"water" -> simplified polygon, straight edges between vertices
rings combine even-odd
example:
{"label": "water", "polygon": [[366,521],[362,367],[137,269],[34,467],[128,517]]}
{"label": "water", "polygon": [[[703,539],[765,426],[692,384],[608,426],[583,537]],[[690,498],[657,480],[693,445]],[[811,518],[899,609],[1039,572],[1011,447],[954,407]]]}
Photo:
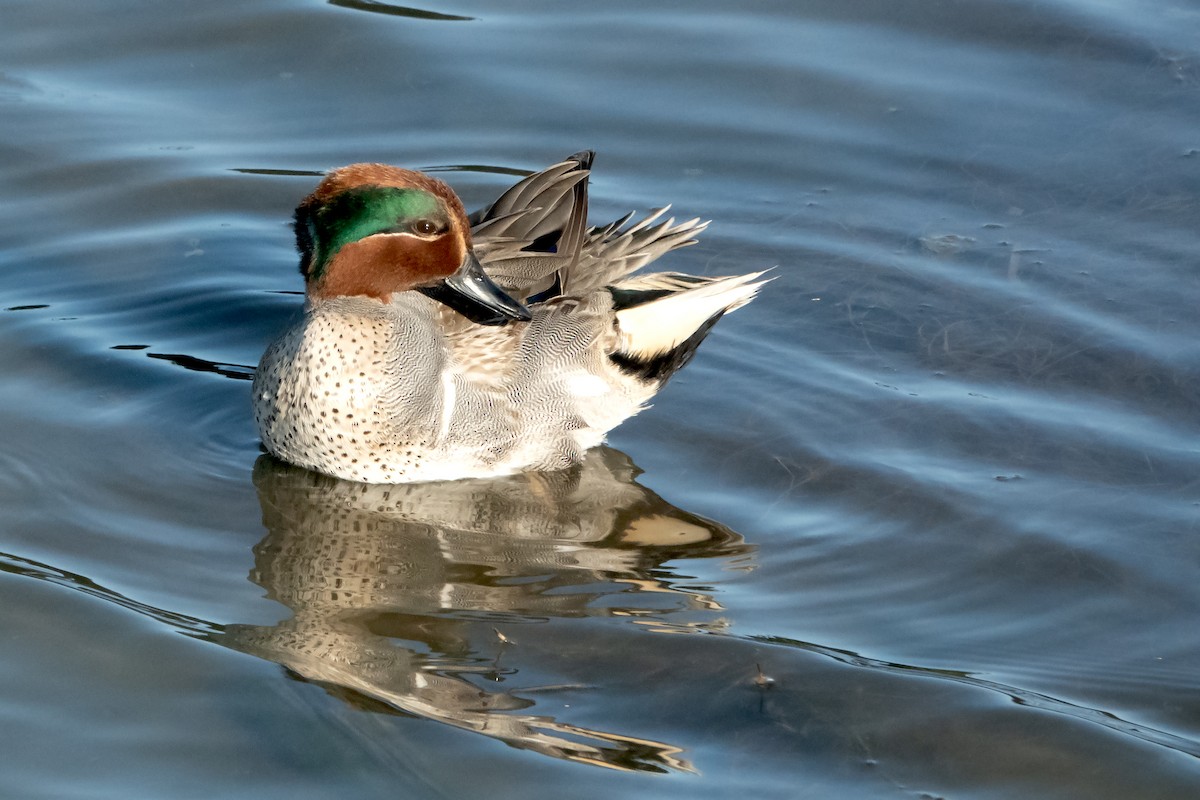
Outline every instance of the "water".
{"label": "water", "polygon": [[[1200,380],[1197,249],[1200,203],[1200,9],[1183,0],[993,2],[619,3],[589,9],[549,2],[440,4],[416,10],[375,2],[152,3],[9,1],[0,36],[0,265],[0,687],[0,795],[21,798],[196,797],[773,797],[1180,798],[1200,796]],[[726,319],[650,411],[626,423],[578,472],[368,492],[260,460],[245,381],[263,348],[299,307],[288,215],[322,170],[365,158],[439,170],[477,208],[513,179],[586,146],[599,151],[591,198],[596,221],[661,204],[715,221],[700,245],[671,255],[670,268],[715,275],[776,266],[777,279],[754,304]]]}

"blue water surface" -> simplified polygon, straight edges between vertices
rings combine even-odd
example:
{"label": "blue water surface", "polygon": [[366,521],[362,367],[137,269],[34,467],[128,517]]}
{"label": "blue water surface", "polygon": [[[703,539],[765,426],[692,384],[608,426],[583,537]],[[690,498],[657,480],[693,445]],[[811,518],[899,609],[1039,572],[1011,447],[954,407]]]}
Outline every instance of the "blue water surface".
{"label": "blue water surface", "polygon": [[[1194,798],[1200,794],[1200,6],[1184,0],[875,0],[580,4],[459,0],[414,8],[367,0],[164,3],[145,0],[9,0],[0,32],[0,566],[0,796],[27,798],[551,798]],[[665,268],[714,276],[776,268],[760,299],[721,322],[688,368],[577,471],[486,481],[374,489],[319,478],[261,457],[246,381],[265,346],[301,308],[290,212],[327,169],[365,159],[436,171],[476,208],[523,174],[586,147],[598,152],[590,193],[595,222],[673,202],[673,214],[714,220],[699,244],[664,258]]]}

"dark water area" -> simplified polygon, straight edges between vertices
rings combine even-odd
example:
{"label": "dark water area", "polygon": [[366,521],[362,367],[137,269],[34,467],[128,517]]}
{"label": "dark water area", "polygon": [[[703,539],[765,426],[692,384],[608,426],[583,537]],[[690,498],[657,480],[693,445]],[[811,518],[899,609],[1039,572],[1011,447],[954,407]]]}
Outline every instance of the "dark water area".
{"label": "dark water area", "polygon": [[[1200,790],[1200,6],[1179,0],[694,3],[441,3],[414,8],[367,0],[176,3],[16,1],[4,5],[0,53],[0,796],[17,798],[408,797],[731,798],[1196,798]],[[366,159],[437,171],[476,209],[521,175],[586,147],[598,151],[590,198],[595,222],[672,202],[677,215],[714,220],[700,242],[659,262],[664,268],[715,276],[773,267],[776,278],[753,304],[722,321],[687,369],[580,467],[563,473],[391,488],[339,483],[261,457],[246,381],[265,346],[301,307],[289,214],[326,169]]]}

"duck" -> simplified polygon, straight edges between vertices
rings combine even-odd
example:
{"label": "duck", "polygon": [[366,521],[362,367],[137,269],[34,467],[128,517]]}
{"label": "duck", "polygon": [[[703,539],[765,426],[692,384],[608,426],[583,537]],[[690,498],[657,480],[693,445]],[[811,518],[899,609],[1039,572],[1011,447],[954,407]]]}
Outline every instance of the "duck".
{"label": "duck", "polygon": [[585,150],[518,181],[491,204],[469,215],[449,185],[429,174],[379,163],[358,163],[330,171],[295,210],[294,228],[305,290],[304,313],[266,348],[251,384],[254,416],[264,449],[280,460],[344,480],[378,485],[453,480],[562,469],[579,463],[616,426],[639,411],[693,355],[719,318],[751,301],[765,282],[764,271],[720,278],[676,272],[634,273],[664,254],[693,243],[708,222],[663,218],[668,206],[633,222],[633,213],[603,226],[587,224],[588,182],[595,153]]}

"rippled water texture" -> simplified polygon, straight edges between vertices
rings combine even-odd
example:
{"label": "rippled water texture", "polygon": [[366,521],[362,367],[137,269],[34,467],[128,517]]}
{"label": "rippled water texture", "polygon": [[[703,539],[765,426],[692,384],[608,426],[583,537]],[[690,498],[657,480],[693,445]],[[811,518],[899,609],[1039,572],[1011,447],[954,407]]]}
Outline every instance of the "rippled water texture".
{"label": "rippled water texture", "polygon": [[[1191,0],[820,0],[754,3],[440,3],[416,9],[370,0],[165,3],[146,0],[9,0],[0,30],[0,655],[0,796],[27,798],[615,798],[1200,798],[1200,9]],[[775,267],[777,278],[754,304],[721,322],[690,367],[580,468],[559,474],[393,488],[336,483],[260,457],[246,381],[265,345],[300,308],[289,213],[325,169],[363,159],[438,170],[477,208],[514,179],[587,146],[598,151],[591,203],[596,222],[671,202],[677,214],[715,220],[700,244],[669,256],[667,268],[713,275]]]}

